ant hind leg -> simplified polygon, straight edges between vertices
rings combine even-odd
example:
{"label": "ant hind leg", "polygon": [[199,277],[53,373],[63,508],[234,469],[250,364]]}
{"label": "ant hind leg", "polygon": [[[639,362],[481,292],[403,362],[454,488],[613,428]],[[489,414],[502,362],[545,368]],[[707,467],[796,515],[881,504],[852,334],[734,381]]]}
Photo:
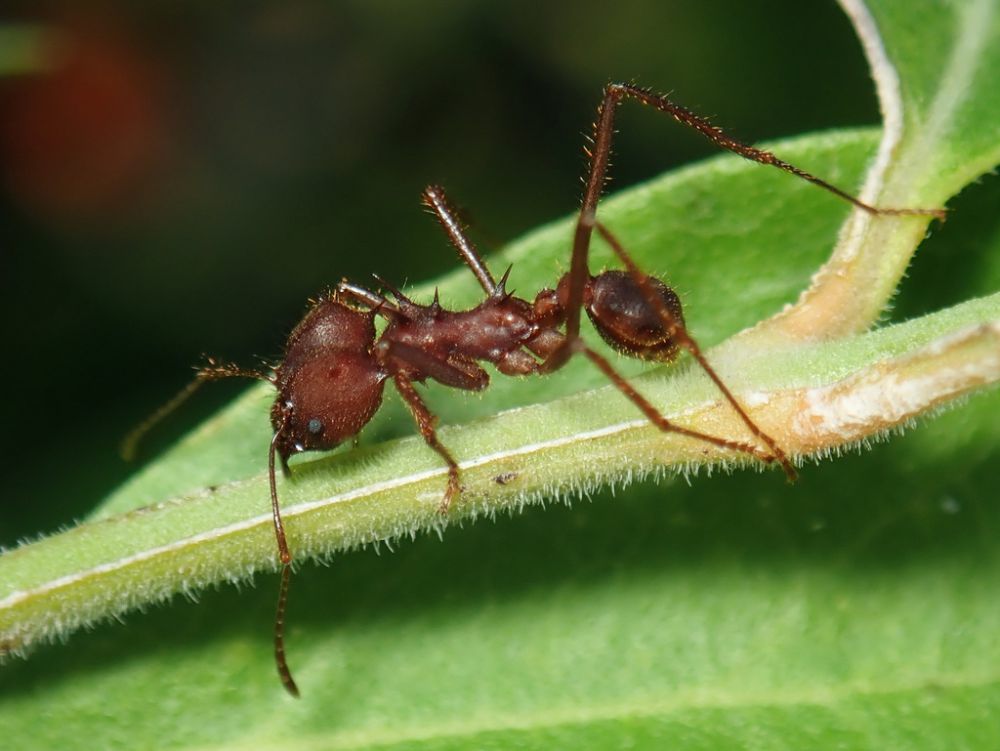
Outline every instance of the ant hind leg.
{"label": "ant hind leg", "polygon": [[[944,221],[947,212],[943,209],[877,207],[864,202],[843,190],[779,158],[772,153],[741,142],[726,135],[722,129],[665,96],[631,84],[610,83],[605,88],[593,127],[592,146],[585,149],[590,163],[583,200],[574,233],[566,310],[566,325],[567,343],[553,351],[546,359],[542,368],[544,372],[552,372],[562,366],[573,354],[571,344],[578,337],[584,286],[589,275],[588,258],[591,238],[596,225],[597,206],[606,181],[615,126],[615,111],[625,99],[634,99],[667,115],[676,121],[699,132],[718,146],[749,160],[775,167],[814,184],[872,215],[907,216],[930,216]],[[787,472],[789,467],[783,462]]]}
{"label": "ant hind leg", "polygon": [[[677,344],[687,349],[702,369],[707,374],[753,435],[767,446],[771,453],[770,460],[778,460],[790,482],[797,480],[797,472],[786,454],[772,437],[766,433],[755,423],[706,359],[700,347],[676,316],[664,304],[649,281],[649,277],[641,271],[616,237],[600,222],[595,221],[595,226],[602,238],[607,242],[624,265],[641,291],[647,304],[657,312],[670,338]],[[757,451],[752,451],[755,455],[759,455]]]}
{"label": "ant hind leg", "polygon": [[709,443],[718,447],[750,455],[768,464],[778,459],[775,455],[763,452],[752,445],[711,435],[675,424],[666,418],[616,370],[606,358],[585,345],[579,343],[578,350],[593,363],[629,400],[633,402],[651,423],[664,432],[675,433]]}

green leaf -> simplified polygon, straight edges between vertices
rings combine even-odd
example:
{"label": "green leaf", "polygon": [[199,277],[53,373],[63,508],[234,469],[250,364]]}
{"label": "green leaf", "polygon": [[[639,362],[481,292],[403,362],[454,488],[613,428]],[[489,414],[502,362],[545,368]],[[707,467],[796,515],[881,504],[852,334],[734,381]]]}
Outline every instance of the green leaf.
{"label": "green leaf", "polygon": [[[1000,442],[999,397],[995,390],[875,451],[806,469],[801,483],[789,487],[773,474],[638,486],[628,493],[449,531],[444,545],[425,535],[390,556],[340,555],[331,571],[305,567],[293,581],[288,648],[306,698],[298,704],[283,696],[267,657],[273,592],[207,591],[200,602],[128,616],[130,627],[104,626],[3,668],[0,707],[5,736],[30,747],[505,748],[663,746],[989,748],[998,744],[993,718],[1000,707],[999,509],[993,496]],[[843,336],[883,309],[889,292],[857,288],[869,311],[795,343],[774,335],[789,319],[774,319],[768,349],[733,334],[790,304],[825,258],[846,209],[831,198],[776,172],[722,157],[615,196],[600,211],[648,271],[662,274],[681,292],[694,333],[708,346],[724,375],[795,448],[819,455],[867,440],[998,378],[1000,295],[995,294],[860,336]],[[0,556],[0,628],[10,649],[98,617],[273,565],[263,468],[267,439],[267,390],[255,389],[137,476],[97,510],[94,522]],[[428,400],[450,426],[441,436],[468,467],[459,513],[493,514],[540,496],[568,499],[608,479],[619,486],[666,465],[704,460],[702,447],[663,437],[635,418],[634,409],[609,389],[583,362],[545,380],[498,379],[483,400],[433,388]],[[418,441],[398,402],[387,405],[355,451],[303,462],[281,490],[294,548],[301,558],[434,525],[443,479],[436,456]],[[873,5],[879,27],[892,26],[888,48],[916,104],[955,80],[911,57],[962,54],[970,24],[918,23],[940,6]],[[782,156],[841,185],[855,185],[877,141],[873,133],[845,132],[774,145]],[[699,372],[645,373],[635,382],[668,412],[738,431]],[[513,261],[517,293],[529,296],[565,266],[570,225],[562,221],[517,243],[494,266]],[[862,233],[860,267],[884,288],[912,252],[918,219]],[[956,116],[941,138],[960,156],[934,163],[949,195],[983,169],[982,122]],[[958,211],[935,238],[941,243],[975,223],[982,259],[1000,255],[995,214],[965,217]],[[476,299],[475,285],[466,272],[442,280],[442,298],[458,306]],[[990,40],[997,29],[992,3],[942,6],[955,18],[971,12]],[[871,264],[877,234],[890,240],[892,262]],[[991,99],[984,73],[968,78],[972,99]],[[897,170],[916,161],[892,160],[877,180],[884,190]],[[975,278],[961,295],[983,294]],[[919,116],[902,133],[913,139]]]}
{"label": "green leaf", "polygon": [[36,72],[45,68],[48,61],[46,45],[51,42],[50,35],[43,27],[31,24],[2,24],[0,28],[0,76]]}
{"label": "green leaf", "polygon": [[[854,22],[869,59],[885,121],[879,152],[858,195],[873,205],[890,207],[935,209],[1000,161],[1000,100],[994,94],[1000,54],[1000,11],[995,0],[909,3],[885,0],[865,4],[859,0],[842,0],[842,4]],[[857,211],[841,231],[836,249],[796,304],[752,331],[747,339],[760,345],[787,338],[814,340],[860,332],[871,326],[884,312],[926,230],[919,216],[894,222]]]}
{"label": "green leaf", "polygon": [[917,6],[891,2],[870,4],[887,51],[895,65],[900,80],[904,125],[897,163],[888,182],[890,194],[929,203],[945,200],[1000,161],[1000,98],[993,95],[1000,58],[1000,26],[997,5],[990,0],[971,0],[964,2],[922,3]]}
{"label": "green leaf", "polygon": [[283,696],[268,659],[273,580],[249,591],[219,590],[88,633],[4,669],[3,724],[13,738],[31,738],[31,747],[69,747],[79,735],[132,746],[240,748],[484,748],[617,747],[624,740],[652,748],[669,743],[702,749],[724,745],[754,748],[859,747],[990,748],[997,736],[989,720],[1000,706],[997,682],[1000,560],[996,546],[1000,517],[992,489],[1000,440],[995,393],[872,452],[810,469],[800,485],[790,487],[772,477],[722,477],[709,482],[647,486],[637,492],[533,512],[449,532],[444,543],[425,536],[389,555],[366,553],[338,557],[332,569],[305,567],[294,580],[290,648],[306,696],[300,703]]}

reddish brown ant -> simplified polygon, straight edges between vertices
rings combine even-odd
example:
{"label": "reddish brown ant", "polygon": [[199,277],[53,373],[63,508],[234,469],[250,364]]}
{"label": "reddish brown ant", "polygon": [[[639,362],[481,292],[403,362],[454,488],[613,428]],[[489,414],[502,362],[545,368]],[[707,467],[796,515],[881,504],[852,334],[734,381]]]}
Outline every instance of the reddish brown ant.
{"label": "reddish brown ant", "polygon": [[[284,531],[277,494],[275,465],[277,456],[286,475],[289,457],[300,452],[331,449],[357,435],[379,409],[386,380],[391,380],[412,413],[422,436],[448,466],[448,479],[439,511],[445,514],[461,491],[459,464],[437,438],[434,418],[414,386],[429,379],[460,390],[481,391],[489,385],[489,375],[478,363],[491,362],[504,375],[547,374],[560,368],[575,354],[585,355],[656,427],[781,466],[790,482],[797,477],[792,462],[776,441],[755,424],[705,358],[685,327],[679,297],[665,283],[640,271],[614,235],[596,219],[596,208],[606,177],[617,105],[626,98],[638,100],[701,132],[715,144],[758,163],[772,165],[819,186],[871,214],[944,216],[941,210],[876,208],[765,151],[728,138],[720,129],[663,96],[627,83],[607,85],[595,124],[588,179],[574,235],[570,268],[553,289],[542,289],[531,302],[505,291],[510,267],[497,282],[466,234],[442,188],[430,185],[423,193],[423,203],[443,226],[449,240],[482,286],[486,299],[471,310],[453,311],[442,308],[436,295],[431,305],[418,304],[380,279],[393,298],[344,281],[314,304],[287,340],[283,361],[269,373],[213,362],[200,369],[193,384],[130,435],[126,445],[132,448],[139,437],[204,381],[243,376],[272,383],[278,392],[270,414],[274,432],[269,448],[268,468],[274,527],[282,568],[275,626],[275,656],[282,683],[292,695],[299,695],[284,655],[284,619],[292,556]],[[686,348],[765,450],[744,442],[710,435],[672,423],[626,381],[604,356],[589,347],[580,336],[581,310],[585,310],[601,337],[621,355],[666,363]],[[595,228],[626,268],[591,275],[587,261],[592,234]],[[387,320],[382,335],[376,336],[375,316]]]}

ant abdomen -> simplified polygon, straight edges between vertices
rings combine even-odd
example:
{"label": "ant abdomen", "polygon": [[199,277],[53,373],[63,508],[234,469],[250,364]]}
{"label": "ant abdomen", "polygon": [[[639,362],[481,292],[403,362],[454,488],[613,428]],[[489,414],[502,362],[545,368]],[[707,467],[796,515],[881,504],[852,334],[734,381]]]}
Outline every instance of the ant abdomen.
{"label": "ant abdomen", "polygon": [[[655,277],[645,276],[649,290],[645,290],[629,272],[621,270],[609,270],[592,277],[584,288],[583,304],[593,325],[605,341],[621,354],[650,361],[671,361],[678,355],[678,345],[671,330],[666,327],[662,310],[668,310],[676,327],[684,327],[681,302],[672,289]],[[650,292],[655,295],[657,305],[652,307],[646,295]]]}

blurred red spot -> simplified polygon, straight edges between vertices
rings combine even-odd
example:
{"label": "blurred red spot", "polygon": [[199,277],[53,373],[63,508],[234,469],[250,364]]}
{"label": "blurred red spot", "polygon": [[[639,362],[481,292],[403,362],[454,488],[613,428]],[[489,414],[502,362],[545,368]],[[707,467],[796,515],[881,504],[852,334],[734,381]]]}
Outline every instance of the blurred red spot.
{"label": "blurred red spot", "polygon": [[53,218],[96,218],[135,208],[163,156],[165,140],[157,77],[138,53],[118,37],[65,31],[59,33],[46,70],[6,82],[0,129],[7,184],[11,192],[29,211]]}

